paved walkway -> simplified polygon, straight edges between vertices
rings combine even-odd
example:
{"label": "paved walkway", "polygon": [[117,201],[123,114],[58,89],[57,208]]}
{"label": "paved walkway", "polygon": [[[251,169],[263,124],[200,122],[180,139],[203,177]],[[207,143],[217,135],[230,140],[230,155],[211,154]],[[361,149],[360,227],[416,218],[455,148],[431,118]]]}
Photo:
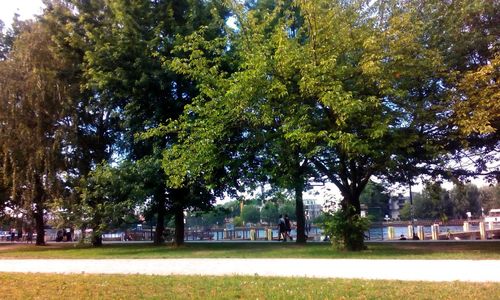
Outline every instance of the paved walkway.
{"label": "paved walkway", "polygon": [[374,260],[352,259],[101,259],[49,259],[5,259],[0,261],[0,272],[56,273],[71,274],[69,273],[119,274],[176,275],[242,275],[336,278],[382,279],[395,280],[428,281],[441,281],[500,282],[500,260]]}

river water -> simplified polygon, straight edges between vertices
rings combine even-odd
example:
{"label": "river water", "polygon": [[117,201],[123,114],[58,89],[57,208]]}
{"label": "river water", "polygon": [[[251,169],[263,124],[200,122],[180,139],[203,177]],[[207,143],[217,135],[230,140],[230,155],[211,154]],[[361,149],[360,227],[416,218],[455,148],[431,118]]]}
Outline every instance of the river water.
{"label": "river water", "polygon": [[[369,240],[388,240],[388,234],[387,225],[382,227],[371,227],[368,233]],[[442,225],[439,227],[440,233],[445,233],[449,230],[451,233],[456,232],[463,232],[463,226],[450,226]],[[403,235],[408,238],[408,226],[394,226],[395,236],[399,237]],[[424,232],[426,236],[431,234],[431,226],[424,226]],[[479,226],[470,225],[470,231],[479,230]],[[417,226],[415,226],[415,235],[417,230]]]}

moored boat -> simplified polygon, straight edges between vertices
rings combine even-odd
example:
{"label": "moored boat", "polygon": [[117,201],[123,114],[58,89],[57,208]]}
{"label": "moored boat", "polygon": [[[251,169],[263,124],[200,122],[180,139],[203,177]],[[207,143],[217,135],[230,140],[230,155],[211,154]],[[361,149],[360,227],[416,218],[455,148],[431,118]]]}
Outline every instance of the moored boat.
{"label": "moored boat", "polygon": [[500,223],[500,209],[492,209],[488,212],[490,213],[484,218],[484,222],[487,223],[493,222],[494,223]]}

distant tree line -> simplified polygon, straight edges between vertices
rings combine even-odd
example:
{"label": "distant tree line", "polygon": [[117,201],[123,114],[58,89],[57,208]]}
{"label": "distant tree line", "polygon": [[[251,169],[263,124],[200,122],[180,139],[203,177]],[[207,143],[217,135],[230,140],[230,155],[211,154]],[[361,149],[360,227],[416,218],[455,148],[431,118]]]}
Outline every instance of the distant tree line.
{"label": "distant tree line", "polygon": [[294,202],[290,200],[278,201],[269,200],[264,203],[258,199],[244,201],[243,211],[240,211],[240,201],[234,200],[228,202],[224,204],[215,205],[212,210],[205,212],[193,213],[189,214],[186,221],[188,227],[208,228],[216,226],[224,226],[227,222],[237,226],[244,226],[248,224],[258,225],[265,224],[269,226],[276,226],[280,215],[288,215],[291,221],[296,221],[295,210],[295,206]]}
{"label": "distant tree line", "polygon": [[[449,191],[444,189],[437,183],[427,183],[421,193],[413,193],[414,213],[414,217],[418,219],[431,220],[440,220],[444,221],[452,219],[467,219],[467,212],[471,212],[472,218],[481,218],[483,213],[488,215],[489,209],[500,208],[500,190],[499,186],[484,186],[479,188],[473,184],[462,184],[454,185],[453,189]],[[400,219],[405,220],[411,220],[411,215],[410,204],[408,201],[400,211]]]}

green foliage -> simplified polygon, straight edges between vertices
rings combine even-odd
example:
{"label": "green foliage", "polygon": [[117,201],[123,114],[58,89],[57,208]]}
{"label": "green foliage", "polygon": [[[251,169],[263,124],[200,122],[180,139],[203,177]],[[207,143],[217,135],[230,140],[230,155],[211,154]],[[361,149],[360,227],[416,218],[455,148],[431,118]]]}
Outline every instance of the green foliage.
{"label": "green foliage", "polygon": [[480,195],[480,200],[482,208],[484,208],[484,212],[487,213],[491,209],[500,207],[500,184],[496,184],[498,185],[482,187],[479,189]]}
{"label": "green foliage", "polygon": [[448,192],[442,188],[440,183],[436,182],[427,182],[424,187],[421,193],[415,193],[413,196],[415,218],[431,220],[439,220],[445,217],[450,219],[453,215],[453,204]]}
{"label": "green foliage", "polygon": [[137,170],[135,165],[125,160],[121,165],[114,167],[104,163],[96,167],[86,178],[82,179],[81,190],[80,190],[82,202],[79,203],[80,221],[84,223],[79,225],[83,228],[93,228],[93,241],[94,245],[99,245],[102,233],[109,228],[116,227],[125,222],[126,218],[134,214],[134,209],[143,202],[145,197],[143,182],[138,181],[139,170]]}
{"label": "green foliage", "polygon": [[480,194],[479,190],[476,185],[468,184],[456,184],[453,188],[449,193],[453,207],[453,218],[467,218],[466,212],[471,212],[473,216],[477,217],[481,217],[481,211]]}
{"label": "green foliage", "polygon": [[242,212],[241,213],[241,217],[245,224],[248,223],[256,224],[260,222],[260,211],[258,207],[253,205],[245,205]]}
{"label": "green foliage", "polygon": [[412,215],[411,214],[411,204],[408,202],[407,201],[399,211],[399,218],[402,220],[411,220]]}
{"label": "green foliage", "polygon": [[325,224],[328,220],[330,220],[332,213],[328,212],[322,212],[311,222],[315,225],[319,227],[324,228]]}
{"label": "green foliage", "polygon": [[370,221],[366,218],[361,217],[360,215],[355,213],[352,207],[349,211],[339,210],[327,216],[323,224],[324,235],[329,236],[334,246],[339,249],[351,251],[360,251],[366,249],[363,242],[365,233],[370,227]]}
{"label": "green foliage", "polygon": [[217,206],[209,211],[201,213],[191,213],[186,219],[186,226],[191,227],[199,226],[205,228],[210,228],[216,226],[223,226],[226,216],[228,212],[223,206]]}
{"label": "green foliage", "polygon": [[292,201],[288,201],[281,205],[278,210],[280,214],[289,216],[290,220],[295,221],[297,220],[295,212],[296,208],[295,203]]}
{"label": "green foliage", "polygon": [[[340,189],[342,207],[349,222],[360,211],[361,203],[382,208],[387,196],[369,180],[373,176],[408,183],[419,174],[449,177],[467,176],[474,172],[498,177],[498,170],[488,172],[488,161],[495,161],[499,142],[498,43],[498,1],[479,0],[475,1],[364,1],[210,1],[194,0],[164,1],[46,0],[47,9],[38,21],[15,21],[13,29],[5,34],[0,23],[0,212],[7,207],[36,216],[42,242],[44,213],[50,208],[63,224],[77,224],[79,216],[92,221],[98,233],[100,224],[114,224],[133,202],[148,199],[147,216],[156,216],[158,225],[165,223],[166,210],[175,210],[177,226],[182,234],[181,210],[209,208],[215,196],[227,192],[232,196],[266,184],[293,194],[295,206],[280,207],[278,211],[296,219],[298,236],[303,238],[304,218],[302,195],[310,178],[326,178]],[[428,185],[414,203],[418,218],[443,219],[498,206],[497,191],[462,186],[447,194],[437,185]],[[451,167],[448,161],[478,153],[474,171]],[[137,165],[114,167],[98,164],[111,161],[112,157],[128,158]],[[236,28],[225,26],[228,10],[234,15]],[[271,221],[276,210],[269,206],[266,218]],[[238,202],[230,215],[239,215]],[[123,167],[137,178],[127,178]]]}
{"label": "green foliage", "polygon": [[267,202],[262,208],[261,213],[261,217],[262,221],[266,222],[269,224],[276,224],[278,221],[279,214],[278,209],[278,205],[277,205],[272,202]]}
{"label": "green foliage", "polygon": [[389,213],[388,204],[390,197],[389,193],[387,192],[382,184],[374,182],[370,180],[365,187],[362,192],[360,196],[360,203],[366,205],[368,209],[368,214],[372,221],[381,221],[384,215]]}
{"label": "green foliage", "polygon": [[237,227],[239,227],[244,226],[244,222],[242,218],[238,216],[237,216],[233,218],[233,220],[232,224]]}
{"label": "green foliage", "polygon": [[232,201],[230,201],[224,204],[223,206],[226,210],[228,213],[228,217],[233,217],[238,216],[241,214],[240,207],[240,201],[236,200]]}
{"label": "green foliage", "polygon": [[75,112],[75,106],[73,102],[74,80],[72,73],[75,63],[71,58],[61,55],[56,44],[52,38],[49,26],[40,22],[27,21],[22,23],[16,21],[14,25],[15,35],[1,39],[2,48],[7,47],[10,53],[0,61],[0,162],[0,194],[2,203],[15,211],[23,208],[29,219],[36,218],[37,244],[44,244],[44,214],[54,199],[65,196],[72,190],[71,183],[72,170],[66,166],[70,160],[68,154],[75,131],[75,127],[71,120]]}

